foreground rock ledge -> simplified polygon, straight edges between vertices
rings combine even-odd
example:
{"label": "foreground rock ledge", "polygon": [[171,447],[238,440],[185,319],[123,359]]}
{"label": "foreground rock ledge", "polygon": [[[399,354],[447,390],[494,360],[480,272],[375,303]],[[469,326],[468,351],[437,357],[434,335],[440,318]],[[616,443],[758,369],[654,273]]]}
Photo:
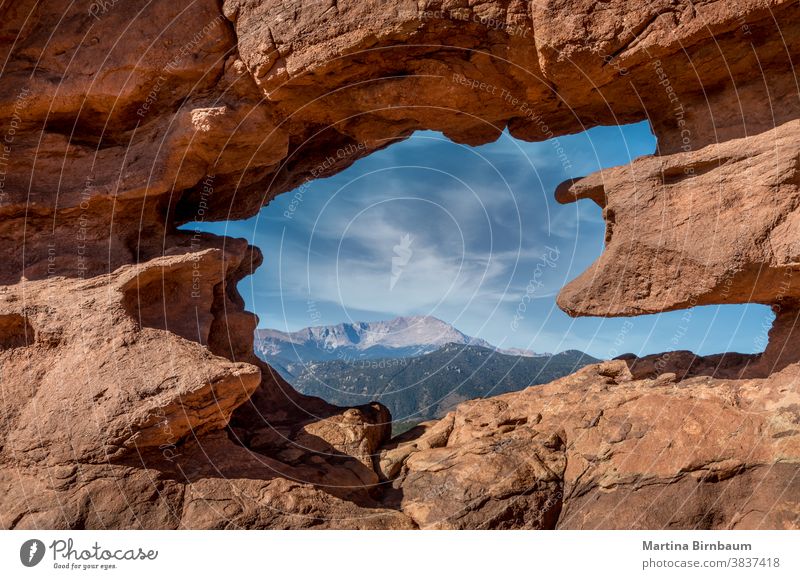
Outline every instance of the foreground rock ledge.
{"label": "foreground rock ledge", "polygon": [[473,528],[583,529],[690,528],[712,529],[797,528],[800,518],[800,395],[795,387],[800,369],[795,364],[768,379],[722,380],[699,375],[678,382],[674,373],[635,381],[626,361],[619,360],[593,365],[555,382],[499,397],[465,403],[442,420],[424,424],[375,452],[375,469],[384,482],[366,485],[347,456],[339,463],[327,453],[306,453],[305,463],[292,466],[238,445],[222,432],[176,446],[168,461],[161,452],[143,451],[131,459],[91,463],[71,459],[0,472],[2,525],[7,528]]}
{"label": "foreground rock ledge", "polygon": [[397,443],[381,453],[383,469],[398,475],[392,486],[400,492],[400,506],[421,528],[567,528],[600,529],[673,528],[796,528],[800,522],[800,396],[796,389],[799,367],[793,366],[767,380],[721,380],[700,376],[677,381],[674,372],[652,379],[634,380],[626,362],[620,360],[591,366],[556,382],[495,398],[464,403],[441,422],[422,427],[426,432],[413,440]]}

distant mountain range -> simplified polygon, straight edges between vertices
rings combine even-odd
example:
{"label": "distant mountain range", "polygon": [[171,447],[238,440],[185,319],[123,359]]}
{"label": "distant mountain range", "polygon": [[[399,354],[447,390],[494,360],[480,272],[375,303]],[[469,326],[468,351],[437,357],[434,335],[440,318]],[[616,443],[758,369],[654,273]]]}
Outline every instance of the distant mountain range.
{"label": "distant mountain range", "polygon": [[387,321],[345,323],[328,326],[309,327],[295,332],[286,332],[270,329],[256,330],[255,341],[256,353],[265,360],[283,366],[294,363],[333,360],[353,361],[383,358],[404,358],[418,356],[435,351],[447,344],[475,345],[503,353],[529,357],[548,356],[519,349],[501,350],[481,339],[468,336],[442,320],[431,316],[396,317]]}
{"label": "distant mountain range", "polygon": [[522,349],[502,350],[483,340],[466,335],[442,320],[429,316],[412,316],[377,322],[361,322],[305,328],[294,333],[262,328],[255,333],[255,352],[272,366],[300,392],[322,398],[337,405],[354,406],[377,400],[389,407],[398,428],[443,415],[461,401],[514,391],[560,378],[598,360],[574,349],[556,355],[538,354]]}
{"label": "distant mountain range", "polygon": [[573,350],[550,356],[510,356],[485,347],[451,343],[424,355],[407,358],[389,358],[353,361],[330,360],[303,364],[289,364],[284,370],[289,381],[302,393],[320,397],[340,406],[354,406],[377,400],[387,406],[396,422],[412,424],[442,416],[462,401],[496,395],[523,389],[529,386],[543,384],[572,373],[584,366],[599,361],[583,353]]}

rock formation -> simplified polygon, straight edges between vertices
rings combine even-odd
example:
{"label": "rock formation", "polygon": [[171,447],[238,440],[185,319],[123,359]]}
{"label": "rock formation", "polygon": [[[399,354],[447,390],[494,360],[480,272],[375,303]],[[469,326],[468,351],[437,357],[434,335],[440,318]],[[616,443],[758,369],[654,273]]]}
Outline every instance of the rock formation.
{"label": "rock formation", "polygon": [[[0,429],[0,526],[7,528],[186,528],[255,527],[417,528],[797,527],[799,494],[797,302],[800,298],[800,224],[797,138],[800,107],[795,60],[800,51],[800,6],[785,0],[646,1],[379,0],[197,0],[57,3],[20,0],[0,7],[3,67],[0,82],[0,382],[4,400]],[[461,405],[451,416],[389,442],[386,411],[377,404],[345,410],[297,394],[251,352],[255,316],[246,312],[235,284],[261,263],[261,253],[246,242],[178,229],[183,223],[250,217],[279,193],[344,169],[355,160],[424,128],[442,131],[456,142],[475,145],[492,141],[506,128],[518,139],[542,140],[595,126],[648,119],[658,138],[658,155],[560,186],[558,200],[592,199],[604,208],[608,248],[592,268],[566,287],[558,301],[570,315],[635,315],[707,304],[756,302],[772,306],[778,316],[764,355],[724,355],[702,359],[683,353],[603,363],[542,388]]]}
{"label": "rock formation", "polygon": [[769,379],[716,380],[704,375],[679,381],[673,372],[652,379],[634,379],[626,363],[620,360],[591,366],[548,385],[490,399],[467,402],[438,424],[421,426],[413,441],[396,441],[381,452],[381,466],[401,493],[400,506],[422,528],[637,528],[795,528],[800,514],[800,466],[796,460],[800,435],[795,371],[775,374]]}

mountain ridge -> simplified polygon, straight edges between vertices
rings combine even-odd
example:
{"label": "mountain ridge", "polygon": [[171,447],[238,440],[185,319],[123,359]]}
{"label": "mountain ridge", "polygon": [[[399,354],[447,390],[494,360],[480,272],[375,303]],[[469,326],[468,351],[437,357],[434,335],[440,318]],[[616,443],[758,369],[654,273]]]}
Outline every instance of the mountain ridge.
{"label": "mountain ridge", "polygon": [[319,397],[341,406],[356,406],[375,400],[387,405],[396,423],[414,423],[440,417],[464,400],[494,396],[545,383],[572,373],[587,365],[600,361],[578,350],[570,350],[547,357],[528,357],[508,355],[481,346],[450,343],[432,352],[409,358],[390,358],[352,361],[334,360],[289,364],[282,370],[287,372],[286,378],[302,393]]}
{"label": "mountain ridge", "polygon": [[546,357],[550,354],[541,354],[518,348],[502,349],[485,340],[467,335],[448,323],[433,316],[399,316],[389,320],[370,322],[346,322],[333,325],[311,326],[292,332],[266,328],[255,330],[255,349],[257,354],[265,360],[292,363],[341,359],[354,360],[413,357],[433,352],[448,344],[475,345],[509,355],[528,357]]}

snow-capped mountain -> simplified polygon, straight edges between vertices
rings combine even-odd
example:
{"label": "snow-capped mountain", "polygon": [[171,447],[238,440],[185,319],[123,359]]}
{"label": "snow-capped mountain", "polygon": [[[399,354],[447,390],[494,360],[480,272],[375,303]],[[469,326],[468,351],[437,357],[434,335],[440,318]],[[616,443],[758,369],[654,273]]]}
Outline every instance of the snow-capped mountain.
{"label": "snow-capped mountain", "polygon": [[[484,340],[468,336],[442,320],[431,316],[398,317],[387,321],[345,323],[329,326],[308,327],[294,332],[286,332],[270,329],[256,329],[255,348],[257,355],[270,362],[282,362],[289,363],[334,360],[350,360],[384,358],[403,358],[423,355],[437,350],[447,344],[460,344],[478,346],[501,351]],[[531,352],[516,350],[513,355],[538,356]]]}
{"label": "snow-capped mountain", "polygon": [[549,357],[553,355],[553,354],[546,352],[540,353],[534,352],[530,350],[519,348],[510,348],[506,349],[496,349],[504,354],[523,357]]}

